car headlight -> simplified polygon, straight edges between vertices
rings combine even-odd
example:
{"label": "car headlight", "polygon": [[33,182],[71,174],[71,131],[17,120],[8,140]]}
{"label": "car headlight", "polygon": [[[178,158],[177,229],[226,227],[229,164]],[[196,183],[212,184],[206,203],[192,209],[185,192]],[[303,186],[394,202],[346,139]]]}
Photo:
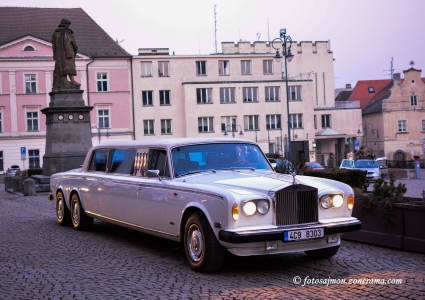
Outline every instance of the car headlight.
{"label": "car headlight", "polygon": [[257,214],[262,215],[266,214],[269,210],[270,206],[268,200],[263,199],[259,199],[257,200],[253,200],[247,201],[242,204],[242,212],[247,216],[251,216],[257,213]]}
{"label": "car headlight", "polygon": [[320,198],[320,201],[319,201],[322,208],[327,209],[333,207],[338,208],[342,206],[344,202],[343,196],[339,194],[335,194],[337,195],[325,195]]}

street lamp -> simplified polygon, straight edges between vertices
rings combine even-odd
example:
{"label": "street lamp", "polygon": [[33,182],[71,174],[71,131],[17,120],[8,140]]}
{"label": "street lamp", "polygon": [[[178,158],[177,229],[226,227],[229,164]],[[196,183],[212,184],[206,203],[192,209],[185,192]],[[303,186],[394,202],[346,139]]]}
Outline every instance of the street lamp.
{"label": "street lamp", "polygon": [[227,130],[227,128],[230,126],[231,127],[232,137],[235,138],[235,132],[237,132],[236,127],[239,127],[240,129],[239,135],[243,135],[242,128],[241,126],[236,124],[231,124],[233,125],[227,125],[225,126],[225,130],[224,135],[226,136],[228,135]]}
{"label": "street lamp", "polygon": [[[372,127],[371,134],[374,134],[375,133],[375,129],[378,133],[378,136],[377,136],[379,139],[379,134],[378,130],[374,128],[373,124],[369,123],[364,122],[366,123],[362,124],[364,123],[360,123],[358,127],[358,131],[357,133],[358,135],[362,134],[361,129],[360,131],[360,127],[361,125],[364,130],[365,130],[366,144],[366,148],[367,146],[367,141],[368,143],[367,136],[367,125],[371,125]],[[378,142],[379,144],[379,141]],[[379,145],[378,146],[379,148]]]}
{"label": "street lamp", "polygon": [[[95,129],[93,128],[97,129],[98,133],[98,140],[100,145],[101,137],[101,130],[102,128],[101,128],[99,123],[99,127],[95,126],[91,127],[91,129]],[[108,139],[110,135],[108,129],[108,128],[106,128],[107,130],[107,132],[105,136],[106,136]],[[93,134],[90,135],[93,137]],[[102,127],[104,128],[106,127]]]}
{"label": "street lamp", "polygon": [[[287,66],[287,62],[291,62],[294,55],[291,53],[292,39],[290,36],[286,36],[286,29],[280,29],[280,37],[276,38],[272,41],[271,45],[276,51],[275,57],[276,62],[280,62],[281,58],[284,57],[285,67],[285,77],[287,105],[288,135],[287,139],[288,145],[288,152],[286,157],[289,161],[291,158],[291,145],[290,128],[291,128],[289,108],[289,101],[290,97],[289,96],[288,79]],[[282,57],[279,52],[279,48],[274,48],[274,43],[278,39],[282,45]],[[287,42],[289,42],[289,47],[287,47]]]}

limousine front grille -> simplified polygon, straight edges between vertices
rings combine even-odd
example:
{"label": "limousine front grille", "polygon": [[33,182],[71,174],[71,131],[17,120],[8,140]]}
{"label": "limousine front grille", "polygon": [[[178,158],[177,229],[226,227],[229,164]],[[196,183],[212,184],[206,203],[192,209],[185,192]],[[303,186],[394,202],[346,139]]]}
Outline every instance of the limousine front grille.
{"label": "limousine front grille", "polygon": [[318,222],[318,192],[316,188],[304,185],[296,185],[296,184],[275,192],[275,202],[276,224],[277,226],[281,226],[299,224],[314,223]]}

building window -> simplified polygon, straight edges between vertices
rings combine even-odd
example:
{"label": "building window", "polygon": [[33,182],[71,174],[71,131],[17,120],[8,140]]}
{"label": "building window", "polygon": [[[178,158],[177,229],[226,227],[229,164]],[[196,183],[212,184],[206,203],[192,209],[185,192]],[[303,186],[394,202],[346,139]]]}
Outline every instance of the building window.
{"label": "building window", "polygon": [[37,92],[36,89],[37,82],[36,81],[36,74],[25,74],[25,89],[27,94],[31,93],[35,93]]}
{"label": "building window", "polygon": [[289,89],[290,96],[290,100],[294,101],[298,101],[302,100],[301,93],[301,86],[290,86]]}
{"label": "building window", "polygon": [[410,95],[410,105],[413,106],[417,106],[418,104],[417,100],[417,96],[416,95],[412,95],[411,97]]}
{"label": "building window", "polygon": [[40,157],[39,150],[28,150],[29,162],[29,168],[40,168]]}
{"label": "building window", "polygon": [[263,60],[263,73],[266,74],[273,74],[273,60]]}
{"label": "building window", "polygon": [[110,128],[109,115],[109,109],[99,109],[98,112],[98,127],[101,128]]}
{"label": "building window", "polygon": [[27,131],[38,131],[38,112],[28,112],[26,113],[27,117]]}
{"label": "building window", "polygon": [[258,119],[258,115],[247,115],[245,116],[244,117],[244,130],[258,130],[259,128]]}
{"label": "building window", "polygon": [[321,115],[322,127],[323,128],[329,128],[327,127],[331,128],[331,115]]}
{"label": "building window", "polygon": [[153,135],[155,134],[154,129],[154,120],[145,120],[143,121],[144,127],[144,135]]}
{"label": "building window", "polygon": [[425,132],[425,120],[422,120],[422,132]]}
{"label": "building window", "polygon": [[375,93],[375,91],[374,87],[368,87],[368,92],[371,93]]}
{"label": "building window", "polygon": [[214,132],[213,125],[213,117],[199,117],[198,120],[198,130],[200,133],[205,132]]}
{"label": "building window", "polygon": [[220,88],[220,103],[234,103],[236,102],[235,97],[235,88],[233,87],[230,87],[226,88]]}
{"label": "building window", "polygon": [[158,76],[169,76],[169,61],[159,61],[158,64]]}
{"label": "building window", "polygon": [[251,60],[242,60],[241,63],[241,74],[244,75],[249,75],[253,74],[251,72]]}
{"label": "building window", "polygon": [[196,89],[197,97],[197,103],[199,104],[212,103],[212,88],[198,88],[200,89]]}
{"label": "building window", "polygon": [[141,77],[151,77],[153,76],[152,71],[152,62],[150,61],[144,61],[146,62],[141,62]]}
{"label": "building window", "polygon": [[290,128],[303,128],[302,118],[302,114],[290,114]]}
{"label": "building window", "polygon": [[4,171],[3,155],[3,151],[0,151],[0,170]]}
{"label": "building window", "polygon": [[317,115],[314,115],[314,128],[317,129]]}
{"label": "building window", "polygon": [[107,92],[108,90],[108,74],[106,73],[97,73],[97,79],[96,77],[97,85],[97,91],[100,92]]}
{"label": "building window", "polygon": [[170,90],[161,90],[159,91],[160,105],[170,105]]}
{"label": "building window", "polygon": [[35,51],[34,47],[30,46],[26,46],[23,50],[24,51]]}
{"label": "building window", "polygon": [[266,102],[271,102],[278,101],[282,100],[280,98],[280,87],[277,86],[273,87],[267,87],[269,86],[265,87],[265,98]]}
{"label": "building window", "polygon": [[172,134],[171,119],[162,119],[161,122],[161,134]]}
{"label": "building window", "polygon": [[398,132],[407,132],[407,127],[406,120],[399,120],[398,123]]}
{"label": "building window", "polygon": [[0,133],[3,132],[3,122],[2,117],[2,113],[0,110]]}
{"label": "building window", "polygon": [[243,102],[258,102],[258,88],[256,87],[244,87],[243,90]]}
{"label": "building window", "polygon": [[281,129],[281,115],[266,115],[266,128],[269,129]]}
{"label": "building window", "polygon": [[206,61],[196,61],[196,75],[199,76],[203,76],[207,75],[206,65]]}
{"label": "building window", "polygon": [[232,130],[232,126],[236,125],[236,116],[224,116],[222,117],[221,118],[221,128],[222,132],[227,131],[229,131],[229,127],[231,132]]}
{"label": "building window", "polygon": [[228,60],[220,60],[219,63],[219,75],[230,75],[230,65]]}
{"label": "building window", "polygon": [[143,106],[153,106],[153,91],[142,91],[142,98]]}

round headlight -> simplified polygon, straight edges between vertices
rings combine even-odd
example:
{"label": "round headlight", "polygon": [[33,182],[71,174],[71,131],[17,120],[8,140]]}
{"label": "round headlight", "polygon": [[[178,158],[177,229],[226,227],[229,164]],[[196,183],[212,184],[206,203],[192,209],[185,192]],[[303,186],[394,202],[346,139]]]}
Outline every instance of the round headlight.
{"label": "round headlight", "polygon": [[258,200],[257,207],[257,212],[262,215],[266,214],[269,210],[269,202],[265,200],[260,200],[259,202]]}
{"label": "round headlight", "polygon": [[320,206],[321,204],[322,208],[327,209],[331,207],[332,207],[332,200],[330,196],[329,195],[325,195],[320,198]]}
{"label": "round headlight", "polygon": [[332,200],[333,204],[334,207],[338,208],[342,206],[343,204],[343,197],[340,195],[335,195]]}
{"label": "round headlight", "polygon": [[246,202],[243,206],[243,211],[247,216],[251,216],[255,214],[256,210],[257,210],[256,205],[254,202],[250,201],[248,202]]}

